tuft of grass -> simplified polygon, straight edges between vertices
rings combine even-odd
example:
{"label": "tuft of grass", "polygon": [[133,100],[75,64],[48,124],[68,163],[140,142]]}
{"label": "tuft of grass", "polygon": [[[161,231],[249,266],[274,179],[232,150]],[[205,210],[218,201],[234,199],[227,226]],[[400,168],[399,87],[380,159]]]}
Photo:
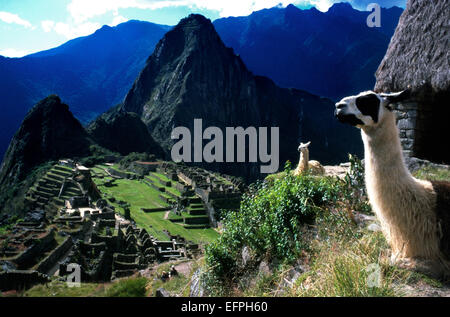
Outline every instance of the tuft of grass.
{"label": "tuft of grass", "polygon": [[382,297],[401,296],[401,292],[395,285],[395,281],[405,278],[406,273],[390,265],[388,256],[389,252],[387,243],[381,233],[371,233],[367,232],[358,240],[336,240],[325,243],[319,242],[317,248],[317,252],[310,270],[298,279],[291,291],[293,296],[348,297]]}
{"label": "tuft of grass", "polygon": [[449,181],[450,181],[450,169],[437,168],[431,167],[424,167],[414,172],[414,176],[417,178],[427,180]]}
{"label": "tuft of grass", "polygon": [[30,297],[100,297],[105,295],[106,284],[85,283],[81,283],[80,287],[69,287],[66,282],[58,281],[53,281],[45,285],[39,285],[35,286],[28,290],[23,293],[23,296]]}
{"label": "tuft of grass", "polygon": [[[190,290],[190,281],[193,274],[199,267],[199,263],[204,260],[189,261],[185,261],[171,262],[162,264],[157,267],[155,273],[155,278],[150,281],[147,287],[148,293],[150,296],[154,296],[158,288],[163,288],[172,294],[176,294],[178,296],[189,296]],[[164,282],[160,278],[163,271],[169,272],[172,265],[177,265],[185,262],[190,262],[191,265],[189,274],[185,275],[179,272],[179,274],[170,278],[170,279]]]}
{"label": "tuft of grass", "polygon": [[130,278],[122,279],[114,283],[111,287],[107,289],[106,294],[107,297],[145,297],[147,292],[146,288],[148,281],[145,277],[140,277],[138,278]]}

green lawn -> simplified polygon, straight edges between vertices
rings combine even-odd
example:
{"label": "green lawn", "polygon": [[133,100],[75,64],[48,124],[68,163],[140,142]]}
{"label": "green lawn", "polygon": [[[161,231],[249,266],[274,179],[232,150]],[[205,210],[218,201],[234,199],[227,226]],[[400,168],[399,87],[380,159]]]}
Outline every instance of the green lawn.
{"label": "green lawn", "polygon": [[[97,182],[98,187],[101,192],[120,200],[128,202],[131,206],[130,210],[131,216],[137,224],[139,226],[146,229],[149,233],[162,240],[167,240],[168,238],[163,232],[164,229],[168,231],[173,235],[180,235],[187,239],[196,243],[208,243],[218,237],[218,233],[214,230],[210,228],[206,229],[187,229],[178,224],[176,224],[164,219],[165,212],[160,212],[144,213],[141,208],[168,207],[168,205],[159,198],[159,191],[139,181],[122,179],[114,181],[116,186],[110,187],[101,186],[102,181],[93,179]],[[115,203],[116,211],[123,214],[124,210]]]}

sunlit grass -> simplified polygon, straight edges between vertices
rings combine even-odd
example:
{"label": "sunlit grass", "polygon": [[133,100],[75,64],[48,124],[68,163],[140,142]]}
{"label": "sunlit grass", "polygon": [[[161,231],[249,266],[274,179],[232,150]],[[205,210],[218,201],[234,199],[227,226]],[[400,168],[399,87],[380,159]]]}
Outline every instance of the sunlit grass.
{"label": "sunlit grass", "polygon": [[[179,224],[173,223],[164,218],[166,211],[145,213],[140,208],[145,208],[168,207],[168,204],[161,200],[159,197],[160,192],[140,181],[123,179],[119,179],[114,182],[116,186],[108,187],[100,185],[98,187],[101,192],[113,197],[117,200],[121,200],[130,204],[130,213],[132,218],[138,226],[144,228],[158,239],[167,240],[168,236],[162,230],[166,230],[173,235],[179,235],[190,241],[203,244],[209,243],[218,237],[218,233],[213,229],[209,228],[203,229],[186,229]],[[123,210],[117,203],[113,203],[117,212],[124,214]],[[101,179],[97,183],[102,184]]]}

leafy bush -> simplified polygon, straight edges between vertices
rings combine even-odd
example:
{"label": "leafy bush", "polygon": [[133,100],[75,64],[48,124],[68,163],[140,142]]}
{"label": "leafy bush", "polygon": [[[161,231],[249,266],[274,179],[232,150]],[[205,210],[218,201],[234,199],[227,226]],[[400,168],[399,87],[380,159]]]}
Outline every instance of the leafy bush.
{"label": "leafy bush", "polygon": [[328,177],[319,178],[306,175],[297,177],[288,172],[292,168],[287,164],[284,178],[274,179],[272,184],[258,183],[250,187],[249,192],[245,194],[241,203],[240,211],[228,213],[224,219],[224,231],[220,238],[206,248],[206,262],[211,269],[214,275],[223,280],[229,279],[236,275],[238,269],[236,261],[243,247],[247,246],[260,258],[277,259],[288,262],[294,261],[308,246],[302,234],[304,225],[313,223],[317,215],[326,211],[326,206],[336,203],[342,190],[342,182],[334,178]]}
{"label": "leafy bush", "polygon": [[141,277],[139,278],[130,278],[121,280],[115,283],[107,290],[106,295],[108,297],[146,297],[146,287],[148,282],[146,278]]}
{"label": "leafy bush", "polygon": [[118,154],[97,145],[91,145],[90,148],[91,155],[87,157],[81,158],[79,161],[81,164],[87,167],[92,167],[98,164],[104,163],[106,160],[106,156],[116,155],[117,156]]}
{"label": "leafy bush", "polygon": [[344,179],[345,184],[344,189],[345,189],[344,194],[347,201],[351,209],[356,210],[363,212],[370,212],[371,208],[368,202],[366,189],[365,185],[364,166],[359,158],[355,155],[349,154],[350,168]]}

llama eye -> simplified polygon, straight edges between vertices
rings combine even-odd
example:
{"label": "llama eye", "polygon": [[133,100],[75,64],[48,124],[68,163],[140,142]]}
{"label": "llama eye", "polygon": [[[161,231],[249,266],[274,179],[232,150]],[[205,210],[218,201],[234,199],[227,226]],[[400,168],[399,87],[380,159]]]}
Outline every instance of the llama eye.
{"label": "llama eye", "polygon": [[371,117],[375,123],[378,121],[379,106],[380,102],[378,98],[375,94],[372,94],[363,96],[357,98],[355,102],[358,109],[363,115]]}

